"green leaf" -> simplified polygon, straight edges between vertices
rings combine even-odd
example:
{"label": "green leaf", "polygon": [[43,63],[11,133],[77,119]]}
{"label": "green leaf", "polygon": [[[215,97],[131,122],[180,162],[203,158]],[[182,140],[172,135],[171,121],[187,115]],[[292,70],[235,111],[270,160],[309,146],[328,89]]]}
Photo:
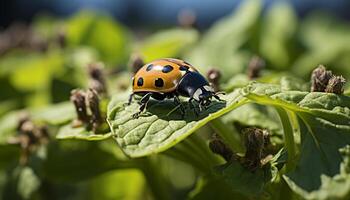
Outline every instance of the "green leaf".
{"label": "green leaf", "polygon": [[145,62],[149,62],[159,58],[176,57],[183,55],[183,52],[187,50],[189,46],[196,42],[198,39],[198,31],[191,29],[181,29],[173,29],[159,32],[152,35],[145,40],[137,49],[144,58]]}
{"label": "green leaf", "polygon": [[73,182],[85,180],[101,174],[111,170],[135,167],[134,162],[126,159],[120,150],[113,145],[114,141],[93,142],[78,140],[66,140],[53,143],[50,144],[48,149],[47,158],[43,163],[43,170],[45,177],[49,178],[50,180],[62,182]]}
{"label": "green leaf", "polygon": [[37,108],[30,111],[30,115],[33,120],[39,121],[47,123],[51,125],[59,125],[64,124],[68,122],[76,117],[76,112],[74,107],[72,103],[70,102],[64,102],[56,104],[55,104],[41,108]]}
{"label": "green leaf", "polygon": [[257,24],[261,13],[262,6],[261,1],[250,0],[252,1],[248,1],[242,2],[241,6],[231,15],[224,18],[216,23],[203,37],[200,42],[185,58],[189,62],[201,69],[205,72],[212,67],[219,67],[223,74],[222,80],[227,80],[233,76],[233,75],[244,71],[246,64],[252,55],[245,51],[239,51],[251,38],[254,32],[253,30]]}
{"label": "green leaf", "polygon": [[24,113],[28,114],[30,119],[34,121],[34,122],[43,123],[56,126],[65,124],[75,118],[76,114],[72,103],[68,102],[62,102],[62,103],[50,105],[45,107],[30,109],[27,111],[22,110],[16,111],[11,112],[0,118],[0,144],[6,144],[9,138],[16,135],[17,131],[17,127],[19,122],[19,120]]}
{"label": "green leaf", "polygon": [[321,185],[319,190],[308,192],[296,184],[287,176],[284,177],[289,185],[295,192],[301,196],[306,199],[324,200],[329,199],[347,199],[350,195],[350,189],[349,158],[350,160],[349,153],[349,145],[341,149],[341,152],[346,154],[343,157],[343,161],[340,167],[340,173],[332,177],[322,174],[321,177]]}
{"label": "green leaf", "polygon": [[92,131],[88,131],[85,127],[81,127],[73,128],[71,124],[69,124],[62,127],[61,127],[56,136],[57,139],[72,139],[89,140],[93,141],[94,140],[104,140],[109,138],[113,135],[111,133],[97,134]]}
{"label": "green leaf", "polygon": [[24,167],[22,168],[21,168],[18,179],[18,182],[17,189],[22,198],[27,199],[29,199],[32,195],[34,192],[38,190],[41,184],[41,180],[39,178],[30,167]]}
{"label": "green leaf", "polygon": [[244,196],[238,193],[233,192],[231,188],[223,179],[219,178],[215,178],[205,179],[203,178],[198,181],[197,180],[197,184],[194,190],[189,194],[189,198],[187,199],[194,200],[210,200],[214,199],[218,200],[237,199],[243,199],[241,200],[249,199]]}
{"label": "green leaf", "polygon": [[256,197],[260,195],[263,191],[266,182],[268,182],[271,178],[271,172],[269,172],[269,167],[265,167],[252,172],[243,167],[238,161],[232,161],[218,167],[216,172],[219,176],[223,178],[226,183],[230,185],[232,190],[236,193],[239,193],[249,197]]}
{"label": "green leaf", "polygon": [[[148,112],[136,119],[132,116],[139,110],[139,105],[133,102],[130,106],[126,106],[127,98],[122,99],[116,95],[116,97],[112,99],[108,107],[108,115],[107,119],[113,135],[116,139],[119,145],[128,156],[135,157],[145,156],[147,155],[163,151],[173,146],[213,119],[217,118],[244,103],[245,101],[240,94],[238,90],[223,97],[227,102],[220,102],[214,101],[208,109],[204,111],[197,118],[193,111],[188,109],[183,119],[179,110],[171,113],[169,112],[175,107],[172,101],[151,101],[148,105],[147,111]],[[189,106],[186,102],[184,106]]]}
{"label": "green leaf", "polygon": [[299,34],[302,42],[307,48],[307,51],[296,60],[292,67],[292,71],[300,76],[307,77],[314,68],[321,63],[331,70],[336,71],[346,77],[350,77],[349,62],[349,46],[350,36],[349,38],[350,29],[347,23],[340,20],[333,16],[318,12],[311,15],[306,18],[301,25]]}
{"label": "green leaf", "polygon": [[0,147],[0,169],[5,169],[8,167],[14,162],[18,160],[20,153],[20,147],[16,145],[10,145],[4,144],[6,145],[1,144]]}
{"label": "green leaf", "polygon": [[92,180],[89,184],[89,188],[87,196],[89,199],[96,200],[104,199],[105,200],[131,200],[140,199],[144,198],[143,190],[145,189],[145,182],[143,174],[139,170],[131,169],[125,170],[116,170],[102,175]]}
{"label": "green leaf", "polygon": [[[311,93],[294,91],[280,92],[277,87],[272,86],[268,87],[266,84],[264,89],[259,84],[251,87],[251,92],[246,95],[247,98],[261,104],[267,105],[271,105],[291,111],[297,115],[301,137],[300,158],[294,162],[297,162],[295,170],[286,174],[286,179],[293,190],[303,196],[314,191],[321,191],[322,187],[321,182],[323,174],[332,177],[340,173],[341,154],[339,152],[340,149],[350,143],[350,98],[346,96],[324,93],[315,92]],[[268,90],[274,90],[274,94],[268,96],[262,94]],[[301,193],[297,188],[301,188],[305,192]]]}
{"label": "green leaf", "polygon": [[260,51],[261,55],[270,63],[272,64],[268,66],[278,69],[286,69],[292,61],[291,49],[290,48],[294,42],[293,39],[296,32],[297,26],[297,17],[292,7],[286,2],[281,3],[276,3],[268,12],[264,19],[262,27]]}
{"label": "green leaf", "polygon": [[66,29],[67,33],[67,37],[68,45],[73,47],[78,46],[90,46],[95,48],[99,53],[102,60],[111,64],[120,64],[125,63],[128,58],[129,51],[128,47],[129,39],[126,31],[124,27],[123,27],[110,17],[108,16],[102,15],[87,11],[84,11],[79,13],[74,16],[68,21]]}

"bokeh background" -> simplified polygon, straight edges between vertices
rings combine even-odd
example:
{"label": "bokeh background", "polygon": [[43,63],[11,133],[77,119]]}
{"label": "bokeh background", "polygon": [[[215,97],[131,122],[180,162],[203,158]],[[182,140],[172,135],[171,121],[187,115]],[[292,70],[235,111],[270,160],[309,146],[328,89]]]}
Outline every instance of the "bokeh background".
{"label": "bokeh background", "polygon": [[[62,0],[58,1],[40,0],[31,1],[21,0],[0,2],[0,145],[0,192],[2,199],[152,199],[150,178],[141,173],[149,169],[141,170],[125,158],[113,141],[108,141],[92,143],[79,141],[53,142],[47,146],[44,154],[37,153],[26,167],[19,164],[20,150],[7,145],[7,136],[16,133],[16,117],[20,109],[36,112],[37,118],[46,115],[51,117],[50,131],[53,138],[57,129],[54,125],[71,118],[76,114],[69,102],[70,91],[76,88],[87,88],[89,80],[88,65],[92,63],[103,63],[110,95],[128,92],[133,69],[132,64],[138,56],[146,62],[163,57],[182,58],[195,66],[205,75],[209,69],[215,68],[221,71],[220,86],[228,92],[249,82],[246,76],[247,67],[252,57],[257,56],[264,60],[266,67],[263,73],[266,78],[260,81],[279,82],[282,75],[287,75],[295,78],[295,82],[307,83],[310,77],[310,73],[317,65],[321,64],[350,80],[350,1],[345,0],[241,1],[183,0],[149,0],[145,1],[101,0]],[[197,172],[190,165],[162,156],[162,172],[169,178],[171,187],[170,195],[176,199],[185,199],[191,192],[195,194],[196,183],[199,179]],[[59,112],[53,111],[44,112],[39,110],[52,104],[64,108]],[[350,93],[348,84],[345,93]],[[148,162],[139,159],[138,163]]]}

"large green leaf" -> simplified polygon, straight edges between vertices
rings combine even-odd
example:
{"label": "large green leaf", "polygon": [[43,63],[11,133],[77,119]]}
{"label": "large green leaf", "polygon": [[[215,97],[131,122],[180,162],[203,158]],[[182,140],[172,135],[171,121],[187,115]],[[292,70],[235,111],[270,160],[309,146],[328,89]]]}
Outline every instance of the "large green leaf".
{"label": "large green leaf", "polygon": [[293,91],[283,92],[278,91],[277,87],[271,86],[263,90],[275,90],[275,94],[267,96],[262,94],[261,87],[257,86],[248,93],[246,97],[258,103],[266,105],[270,105],[290,111],[296,114],[299,122],[299,127],[301,134],[301,143],[300,156],[298,160],[289,159],[289,162],[297,162],[295,170],[292,170],[286,174],[286,179],[293,190],[306,198],[313,192],[321,191],[322,187],[321,180],[324,175],[332,177],[340,173],[341,153],[338,151],[350,143],[350,97],[326,93],[313,92],[315,93]]}
{"label": "large green leaf", "polygon": [[[222,115],[239,106],[245,102],[238,90],[223,97],[227,102],[220,102],[214,101],[208,109],[204,111],[197,117],[192,109],[188,109],[184,117],[182,117],[180,111],[171,112],[175,106],[172,101],[153,101],[152,99],[148,105],[147,112],[138,118],[134,118],[133,116],[139,109],[139,105],[133,102],[130,106],[126,106],[127,98],[122,99],[116,95],[111,101],[109,105],[108,116],[108,120],[111,130],[119,145],[128,156],[135,157],[139,157],[163,151],[173,146],[210,121]],[[186,102],[184,106],[189,106]]]}
{"label": "large green leaf", "polygon": [[349,169],[350,159],[349,155],[350,149],[348,145],[340,150],[343,155],[343,160],[340,167],[340,173],[332,177],[325,175],[321,175],[321,185],[319,190],[308,192],[294,183],[290,178],[286,176],[285,178],[290,186],[295,191],[304,198],[307,199],[323,200],[330,199],[348,199],[350,196],[350,178]]}

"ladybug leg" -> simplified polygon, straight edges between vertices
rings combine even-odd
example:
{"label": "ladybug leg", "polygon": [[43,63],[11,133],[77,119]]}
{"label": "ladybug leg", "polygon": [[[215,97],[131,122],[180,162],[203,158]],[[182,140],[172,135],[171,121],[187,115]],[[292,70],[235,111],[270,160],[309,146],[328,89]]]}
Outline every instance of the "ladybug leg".
{"label": "ladybug leg", "polygon": [[149,100],[152,95],[152,93],[147,93],[146,95],[141,98],[140,102],[141,106],[140,107],[139,112],[138,112],[133,115],[134,118],[138,118],[140,114],[144,111],[147,106]]}
{"label": "ladybug leg", "polygon": [[128,102],[128,104],[129,106],[132,102],[133,98],[135,94],[133,93],[131,94],[130,94]]}
{"label": "ladybug leg", "polygon": [[225,95],[225,92],[216,92],[218,93],[213,93],[213,97],[219,101],[225,101],[219,97],[218,94],[222,94]]}
{"label": "ladybug leg", "polygon": [[196,108],[193,104],[193,100],[195,100],[191,97],[188,102],[189,102],[189,105],[190,109],[193,109],[197,117],[199,116],[199,114]]}
{"label": "ladybug leg", "polygon": [[178,96],[176,95],[174,95],[174,101],[175,105],[179,105],[180,106],[180,110],[183,117],[185,114],[185,109],[180,100]]}

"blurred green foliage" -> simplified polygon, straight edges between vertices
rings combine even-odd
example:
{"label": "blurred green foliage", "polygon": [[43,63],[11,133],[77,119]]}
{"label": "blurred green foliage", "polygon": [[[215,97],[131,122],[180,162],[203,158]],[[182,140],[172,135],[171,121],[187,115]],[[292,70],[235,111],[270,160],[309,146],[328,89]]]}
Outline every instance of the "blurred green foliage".
{"label": "blurred green foliage", "polygon": [[[65,19],[43,16],[36,18],[28,29],[34,35],[44,41],[45,49],[32,47],[36,37],[23,37],[30,42],[7,49],[0,57],[0,199],[202,199],[256,198],[261,199],[301,198],[310,199],[349,199],[349,154],[346,146],[349,142],[349,102],[350,88],[348,84],[343,96],[308,96],[310,73],[319,63],[350,80],[350,24],[325,13],[316,12],[300,20],[291,6],[285,2],[277,3],[264,14],[261,2],[252,0],[244,3],[231,14],[218,21],[208,30],[201,32],[193,28],[176,27],[164,30],[149,31],[140,39],[139,34],[115,21],[112,17],[90,11],[83,11]],[[150,121],[129,120],[130,130],[125,132],[119,130],[126,121],[115,121],[128,118],[137,107],[134,103],[128,112],[121,112],[130,90],[130,79],[132,71],[129,60],[131,54],[137,54],[147,62],[159,58],[167,57],[182,58],[192,64],[204,75],[213,67],[221,71],[220,87],[229,94],[227,107],[210,110],[214,114],[200,120],[181,121],[171,122],[179,134],[168,140],[160,140],[156,134],[141,148],[137,141],[144,130],[131,132],[133,126]],[[236,162],[225,163],[222,158],[210,152],[207,142],[213,132],[218,130],[214,123],[220,124],[233,135],[223,138],[233,145],[243,137],[239,133],[243,127],[258,127],[270,130],[273,147],[271,151],[274,156],[267,167],[252,174]],[[107,126],[102,134],[95,134],[84,127],[74,128],[70,123],[76,116],[73,105],[69,101],[70,91],[75,88],[88,88],[90,77],[88,71],[89,63],[104,62],[109,94],[104,98],[103,113],[108,111],[112,133]],[[20,145],[11,143],[18,135],[18,124],[23,113],[27,113],[36,125],[46,125],[49,133],[49,141],[40,144],[28,157],[26,164],[20,163],[24,153]],[[244,87],[251,81],[246,74],[250,59],[255,55],[261,56],[267,65],[256,82],[274,84],[279,86],[262,85],[244,97],[235,89]],[[292,127],[299,130],[300,135],[295,132],[292,144],[286,144],[286,125],[279,121],[281,114],[275,111],[276,104],[286,111],[285,120]],[[295,155],[301,155],[297,161],[285,158],[284,149],[288,149],[295,144]],[[119,141],[119,147],[112,138],[112,134],[127,134],[130,145]],[[237,100],[253,102],[230,112],[237,104]],[[132,159],[127,156],[135,157],[147,155],[161,151],[158,155]],[[288,171],[291,164],[299,166],[297,171]],[[255,99],[254,94],[264,94],[266,99]],[[161,123],[168,123],[167,119],[154,119]],[[164,114],[167,104],[157,111]],[[288,167],[280,168],[288,161]],[[220,121],[208,123],[215,118]],[[184,140],[193,132],[197,133]],[[110,101],[109,107],[104,103]]]}

